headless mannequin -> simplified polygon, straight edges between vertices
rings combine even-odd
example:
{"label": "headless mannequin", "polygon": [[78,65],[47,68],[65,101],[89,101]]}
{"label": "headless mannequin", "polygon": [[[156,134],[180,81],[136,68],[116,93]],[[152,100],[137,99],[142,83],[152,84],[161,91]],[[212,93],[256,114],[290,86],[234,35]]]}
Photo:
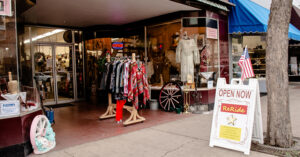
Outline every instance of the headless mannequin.
{"label": "headless mannequin", "polygon": [[185,31],[182,36],[182,39],[180,40],[178,45],[176,49],[176,62],[181,64],[181,81],[183,82],[187,82],[191,80],[193,83],[194,77],[194,65],[196,64],[200,64],[200,60],[199,51],[196,42],[192,39],[189,38],[186,31]]}

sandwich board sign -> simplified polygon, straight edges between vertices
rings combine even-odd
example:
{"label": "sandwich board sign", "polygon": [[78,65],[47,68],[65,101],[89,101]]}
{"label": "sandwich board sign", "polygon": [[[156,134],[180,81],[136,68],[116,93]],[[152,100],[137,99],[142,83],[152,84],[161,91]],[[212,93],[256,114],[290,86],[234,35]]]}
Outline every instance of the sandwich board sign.
{"label": "sandwich board sign", "polygon": [[257,142],[263,144],[263,135],[262,120],[261,111],[260,96],[258,80],[256,79],[249,79],[249,85],[244,85],[240,79],[233,79],[230,84],[226,84],[225,78],[219,78],[217,84],[217,85],[212,124],[209,147],[217,146],[235,150],[245,152],[243,153],[249,155],[252,140]]}

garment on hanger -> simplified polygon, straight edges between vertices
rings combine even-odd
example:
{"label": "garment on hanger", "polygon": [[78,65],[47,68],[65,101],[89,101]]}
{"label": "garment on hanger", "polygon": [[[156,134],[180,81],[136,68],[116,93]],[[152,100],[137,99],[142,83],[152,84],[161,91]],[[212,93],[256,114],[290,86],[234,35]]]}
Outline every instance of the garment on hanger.
{"label": "garment on hanger", "polygon": [[120,93],[124,93],[124,76],[125,70],[124,69],[125,65],[128,61],[129,60],[125,60],[122,65],[120,75]]}
{"label": "garment on hanger", "polygon": [[113,64],[113,67],[111,76],[110,89],[112,92],[113,94],[115,92],[116,78],[116,70],[117,66],[120,62],[119,61],[115,61]]}
{"label": "garment on hanger", "polygon": [[194,80],[194,64],[198,64],[200,63],[200,59],[199,52],[198,48],[194,39],[181,39],[176,49],[176,61],[177,63],[181,63],[181,81],[185,82],[187,81],[187,77],[188,75],[192,76],[192,80]]}
{"label": "garment on hanger", "polygon": [[117,67],[116,70],[116,82],[115,91],[117,95],[119,93],[120,83],[120,76],[122,71],[121,70],[122,64],[123,66],[123,62],[120,62]]}
{"label": "garment on hanger", "polygon": [[126,96],[127,98],[128,94],[128,86],[129,82],[128,81],[129,79],[130,61],[129,61],[125,63],[124,68],[124,72],[123,76],[124,82],[124,96]]}
{"label": "garment on hanger", "polygon": [[100,89],[103,90],[108,90],[106,91],[110,92],[109,88],[110,82],[110,78],[112,70],[113,66],[112,68],[112,63],[105,63],[105,65],[106,67],[104,72],[103,72],[100,84]]}
{"label": "garment on hanger", "polygon": [[146,70],[144,64],[140,62],[137,62],[132,64],[132,68],[130,74],[130,85],[128,97],[128,100],[132,101],[132,103],[135,107],[137,110],[139,106],[138,101],[139,103],[138,96],[141,94],[143,94],[143,101],[144,105],[146,105],[146,101],[149,100],[150,96],[149,94],[148,83],[146,74]]}
{"label": "garment on hanger", "polygon": [[147,70],[146,68],[147,73],[147,77],[151,78],[151,77],[154,73],[153,61],[149,61],[148,63],[147,61]]}

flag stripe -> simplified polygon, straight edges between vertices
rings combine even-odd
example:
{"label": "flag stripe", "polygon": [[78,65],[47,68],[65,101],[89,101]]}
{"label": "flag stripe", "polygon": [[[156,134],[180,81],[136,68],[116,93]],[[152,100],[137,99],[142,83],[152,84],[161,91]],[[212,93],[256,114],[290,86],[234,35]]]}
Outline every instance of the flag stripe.
{"label": "flag stripe", "polygon": [[241,56],[239,61],[238,64],[240,67],[242,71],[241,79],[243,80],[247,78],[254,77],[255,75],[253,71],[251,60],[249,55],[248,52],[247,48],[246,47],[242,55],[243,56]]}

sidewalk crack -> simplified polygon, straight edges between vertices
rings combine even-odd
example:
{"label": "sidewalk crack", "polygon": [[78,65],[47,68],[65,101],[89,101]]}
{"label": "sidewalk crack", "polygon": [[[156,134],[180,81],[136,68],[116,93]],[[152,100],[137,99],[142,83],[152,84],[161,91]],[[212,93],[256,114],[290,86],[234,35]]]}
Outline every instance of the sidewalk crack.
{"label": "sidewalk crack", "polygon": [[185,145],[190,143],[195,141],[193,140],[189,140],[191,141],[188,141],[173,149],[168,151],[163,155],[160,157],[164,157],[168,155],[168,154],[176,151]]}
{"label": "sidewalk crack", "polygon": [[71,157],[73,157],[75,156],[65,150],[63,150],[64,153]]}
{"label": "sidewalk crack", "polygon": [[185,137],[192,139],[205,141],[209,141],[210,140],[204,139],[203,139],[195,137],[184,135],[177,133],[163,130],[152,128],[147,128],[150,129],[161,132],[174,135]]}

